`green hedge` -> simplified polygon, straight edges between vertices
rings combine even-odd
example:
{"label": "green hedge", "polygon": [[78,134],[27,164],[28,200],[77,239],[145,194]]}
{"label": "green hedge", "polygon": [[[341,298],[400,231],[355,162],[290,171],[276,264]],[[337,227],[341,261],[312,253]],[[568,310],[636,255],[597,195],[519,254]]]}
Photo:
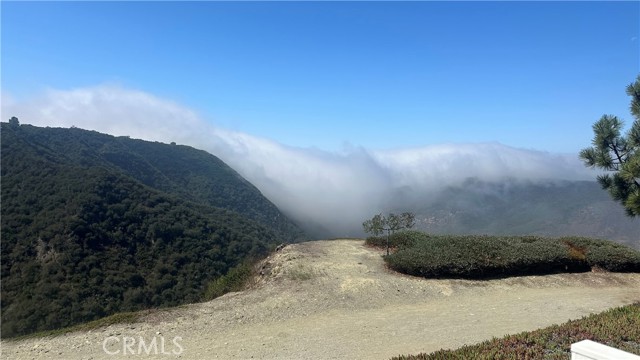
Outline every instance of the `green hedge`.
{"label": "green hedge", "polygon": [[[533,236],[494,236],[472,235],[433,235],[413,231],[393,234],[390,240],[391,246],[397,250],[389,256],[385,256],[385,260],[391,269],[410,275],[433,278],[461,278],[480,279],[521,275],[538,275],[565,272],[580,272],[589,271],[595,267],[608,271],[625,272],[640,272],[640,252],[619,244],[608,241],[576,237],[548,238]],[[377,246],[386,246],[386,237],[368,238],[367,244]]]}

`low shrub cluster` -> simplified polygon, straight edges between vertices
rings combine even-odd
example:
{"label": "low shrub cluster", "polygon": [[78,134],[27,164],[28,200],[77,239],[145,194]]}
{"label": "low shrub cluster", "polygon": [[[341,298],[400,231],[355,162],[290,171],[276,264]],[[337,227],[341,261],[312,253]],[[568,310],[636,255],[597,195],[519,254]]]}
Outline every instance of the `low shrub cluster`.
{"label": "low shrub cluster", "polygon": [[465,346],[455,350],[441,350],[428,354],[423,353],[416,355],[404,355],[393,358],[393,360],[421,360],[490,359],[542,359],[557,360],[570,358],[570,344],[587,339],[620,349],[631,353],[640,355],[640,303],[636,303],[565,323],[538,330],[497,338],[474,345]]}
{"label": "low shrub cluster", "polygon": [[234,292],[244,290],[250,280],[253,276],[253,268],[250,264],[250,262],[244,262],[233,268],[226,274],[209,283],[207,286],[203,299],[204,301],[208,301],[230,292]]}
{"label": "low shrub cluster", "polygon": [[[431,235],[415,231],[395,233],[390,238],[390,245],[396,250],[391,255],[385,256],[385,260],[391,269],[410,275],[433,278],[457,278],[480,279],[522,275],[538,275],[565,272],[582,272],[597,268],[609,271],[622,272],[640,272],[640,252],[625,246],[609,241],[575,237],[549,238],[534,236],[495,236],[473,235]],[[373,237],[366,240],[372,246],[386,246],[386,237]]]}

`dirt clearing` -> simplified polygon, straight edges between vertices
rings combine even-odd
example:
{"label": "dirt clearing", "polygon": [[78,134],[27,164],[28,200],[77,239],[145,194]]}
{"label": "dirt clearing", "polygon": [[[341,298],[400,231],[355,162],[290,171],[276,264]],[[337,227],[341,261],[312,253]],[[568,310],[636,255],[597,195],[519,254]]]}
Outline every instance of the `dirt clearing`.
{"label": "dirt clearing", "polygon": [[588,273],[521,277],[489,281],[429,280],[400,275],[386,269],[379,251],[366,247],[361,240],[334,240],[309,242],[287,246],[264,263],[262,276],[251,290],[226,295],[210,302],[151,312],[142,323],[115,325],[83,333],[73,333],[56,337],[18,341],[2,341],[2,357],[8,359],[113,359],[117,358],[250,359],[385,359],[398,354],[429,352],[444,348],[455,348],[506,334],[532,330],[640,300],[640,274]]}

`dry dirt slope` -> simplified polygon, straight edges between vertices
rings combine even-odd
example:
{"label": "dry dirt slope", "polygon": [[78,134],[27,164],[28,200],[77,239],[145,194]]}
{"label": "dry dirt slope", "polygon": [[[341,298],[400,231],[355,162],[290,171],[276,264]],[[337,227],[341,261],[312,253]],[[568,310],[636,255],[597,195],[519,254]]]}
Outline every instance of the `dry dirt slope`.
{"label": "dry dirt slope", "polygon": [[430,280],[407,277],[386,270],[378,251],[365,247],[361,240],[335,240],[303,243],[288,246],[270,258],[265,264],[262,276],[251,290],[227,295],[209,302],[149,313],[144,322],[128,325],[116,325],[84,333],[75,333],[52,338],[2,342],[2,359],[76,359],[165,358],[200,359],[385,359],[401,353],[429,352],[443,348],[454,348],[505,334],[531,330],[640,300],[640,274],[588,273],[516,278],[488,281]]}

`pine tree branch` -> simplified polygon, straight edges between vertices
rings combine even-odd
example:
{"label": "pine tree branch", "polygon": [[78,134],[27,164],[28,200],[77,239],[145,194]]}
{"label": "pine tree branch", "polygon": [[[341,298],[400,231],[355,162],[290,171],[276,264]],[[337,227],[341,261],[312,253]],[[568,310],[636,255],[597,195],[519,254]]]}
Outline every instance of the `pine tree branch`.
{"label": "pine tree branch", "polygon": [[[618,162],[615,167],[615,171],[619,171],[619,165],[623,164],[624,162],[624,160],[622,158],[623,155],[621,156],[618,151],[617,146],[613,145],[610,145],[611,150],[612,149],[618,160]],[[632,182],[640,189],[640,183],[634,178]],[[627,153],[630,151],[626,152]]]}
{"label": "pine tree branch", "polygon": [[612,144],[611,146],[610,144],[610,148],[614,153],[615,154],[618,161],[619,162],[615,163],[614,162],[615,168],[614,170],[618,171],[619,170],[619,166],[624,163],[624,162],[616,146]]}

